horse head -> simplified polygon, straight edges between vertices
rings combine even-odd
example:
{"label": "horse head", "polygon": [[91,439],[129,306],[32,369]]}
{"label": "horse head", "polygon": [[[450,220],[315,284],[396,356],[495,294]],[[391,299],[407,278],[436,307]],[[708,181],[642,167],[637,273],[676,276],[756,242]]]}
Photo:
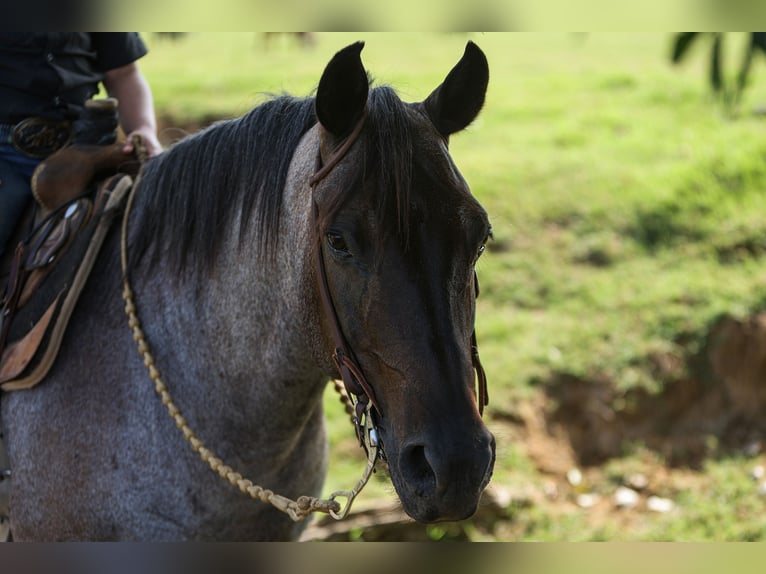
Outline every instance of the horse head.
{"label": "horse head", "polygon": [[477,286],[474,268],[491,233],[490,221],[448,154],[449,136],[467,127],[478,114],[484,102],[488,79],[488,62],[480,49],[469,41],[462,58],[442,82],[422,103],[404,103],[387,87],[371,89],[360,56],[363,43],[354,44],[337,53],[324,70],[314,102],[320,131],[317,167],[325,166],[311,191],[316,207],[316,257],[321,258],[332,310],[323,314],[323,345],[327,353],[343,344],[358,370],[351,383],[363,386],[362,398],[373,403],[372,413],[393,483],[407,513],[419,521],[458,520],[472,515],[493,471],[495,442],[481,418],[481,406],[474,389],[475,361],[472,353]]}

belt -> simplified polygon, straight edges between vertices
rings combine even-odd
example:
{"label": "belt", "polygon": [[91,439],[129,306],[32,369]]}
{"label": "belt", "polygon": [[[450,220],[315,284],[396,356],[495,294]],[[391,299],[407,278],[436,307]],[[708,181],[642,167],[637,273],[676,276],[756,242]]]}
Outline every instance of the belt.
{"label": "belt", "polygon": [[32,158],[43,158],[63,147],[71,140],[72,128],[71,122],[63,120],[54,120],[38,117],[30,117],[14,125],[6,124],[0,124],[0,143],[11,144],[19,151]]}

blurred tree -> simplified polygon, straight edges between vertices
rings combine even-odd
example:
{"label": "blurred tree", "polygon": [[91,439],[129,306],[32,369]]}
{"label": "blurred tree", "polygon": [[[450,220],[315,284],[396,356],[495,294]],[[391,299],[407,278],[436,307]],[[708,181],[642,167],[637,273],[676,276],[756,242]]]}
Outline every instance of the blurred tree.
{"label": "blurred tree", "polygon": [[714,92],[722,101],[727,108],[732,109],[739,103],[742,94],[747,84],[753,58],[756,52],[760,51],[766,55],[766,32],[751,32],[744,53],[739,72],[733,85],[728,85],[727,76],[723,69],[723,48],[725,33],[721,32],[685,32],[675,35],[673,43],[673,49],[671,59],[674,64],[679,64],[688,53],[690,46],[701,37],[712,37],[712,44],[710,56],[709,78],[710,84]]}

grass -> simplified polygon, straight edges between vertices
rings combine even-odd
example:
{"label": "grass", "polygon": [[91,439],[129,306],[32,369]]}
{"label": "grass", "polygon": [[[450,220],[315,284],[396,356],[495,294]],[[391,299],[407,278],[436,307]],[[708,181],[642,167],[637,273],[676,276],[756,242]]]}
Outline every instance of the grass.
{"label": "grass", "polygon": [[[492,218],[496,237],[478,270],[482,286],[477,331],[491,386],[490,422],[502,438],[494,482],[536,484],[540,478],[518,444],[502,444],[503,429],[494,417],[534,395],[554,373],[606,378],[625,391],[638,385],[659,393],[665,381],[655,379],[646,357],[657,351],[684,353],[698,345],[708,325],[723,312],[742,316],[764,305],[766,226],[764,117],[750,111],[766,102],[766,71],[757,62],[739,114],[733,116],[714,103],[707,89],[704,53],[675,69],[669,64],[670,34],[319,34],[314,49],[306,50],[286,37],[266,48],[260,34],[196,34],[176,44],[147,35],[152,50],[141,66],[153,88],[159,115],[173,125],[242,114],[269,93],[287,91],[304,96],[312,91],[327,60],[338,49],[360,38],[366,41],[363,59],[377,81],[395,86],[406,101],[426,98],[460,56],[468,38],[479,44],[490,60],[491,80],[485,109],[477,122],[450,142],[454,159]],[[683,513],[644,523],[626,532],[614,521],[594,524],[581,514],[552,515],[545,507],[517,510],[515,537],[537,539],[766,539],[763,501],[741,477],[749,460],[712,460],[695,486],[676,492]],[[327,491],[352,486],[365,464],[340,409],[328,405],[333,453]],[[391,485],[377,477],[361,498],[392,497]]]}

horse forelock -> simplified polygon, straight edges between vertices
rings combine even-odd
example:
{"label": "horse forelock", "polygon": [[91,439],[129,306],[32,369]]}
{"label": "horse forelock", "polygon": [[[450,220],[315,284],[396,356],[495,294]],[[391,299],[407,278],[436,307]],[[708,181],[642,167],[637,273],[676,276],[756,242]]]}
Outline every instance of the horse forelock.
{"label": "horse forelock", "polygon": [[405,247],[409,241],[410,218],[414,164],[416,159],[415,130],[412,119],[412,113],[407,104],[401,100],[394,89],[388,86],[378,86],[370,91],[364,130],[360,143],[361,149],[356,165],[349,173],[344,186],[337,191],[323,215],[323,228],[334,218],[336,213],[363,188],[370,190],[369,206],[376,215],[378,228],[385,231],[376,237],[381,243],[388,233],[397,234]]}
{"label": "horse forelock", "polygon": [[457,196],[448,198],[441,195],[453,186],[461,194],[464,183],[452,163],[442,137],[417,104],[409,104],[402,101],[394,90],[387,86],[380,86],[370,91],[364,159],[360,178],[375,182],[371,185],[379,228],[385,232],[378,234],[378,240],[382,241],[388,232],[397,234],[405,252],[410,244],[410,235],[414,222],[413,210],[428,210],[453,201]]}
{"label": "horse forelock", "polygon": [[407,243],[408,238],[410,205],[414,154],[412,126],[406,106],[391,88],[381,87],[371,92],[370,101],[371,116],[370,121],[374,136],[369,139],[367,157],[377,157],[379,168],[377,191],[380,223],[384,228],[395,228]]}

